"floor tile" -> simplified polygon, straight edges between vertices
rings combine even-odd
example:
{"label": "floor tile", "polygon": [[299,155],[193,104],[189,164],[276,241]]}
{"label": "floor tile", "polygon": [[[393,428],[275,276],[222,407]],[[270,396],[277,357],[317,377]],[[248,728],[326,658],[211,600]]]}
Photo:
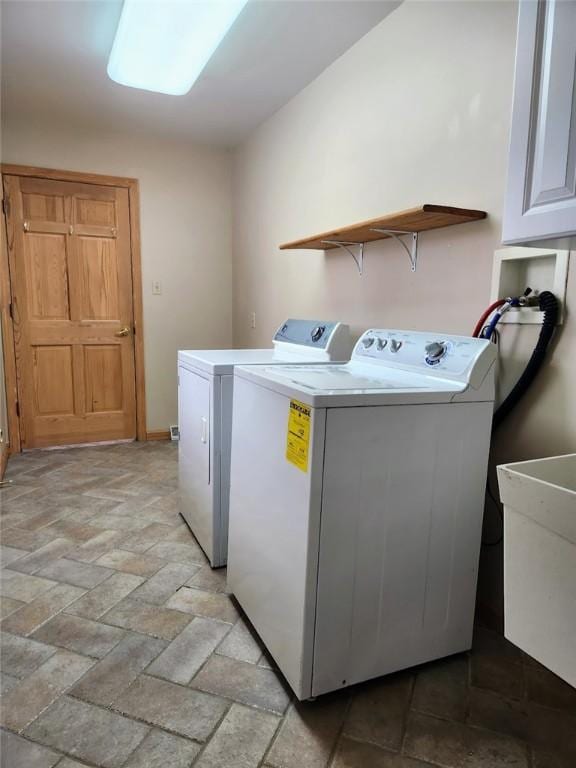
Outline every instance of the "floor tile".
{"label": "floor tile", "polygon": [[57,615],[33,634],[33,638],[53,645],[60,646],[84,655],[101,658],[109,652],[125,635],[124,630],[75,616],[61,613]]}
{"label": "floor tile", "polygon": [[230,625],[216,620],[197,617],[180,633],[149,667],[146,673],[186,685],[199,670],[230,629]]}
{"label": "floor tile", "polygon": [[178,562],[187,565],[203,565],[206,561],[205,557],[197,544],[191,538],[191,542],[187,544],[176,542],[161,542],[155,545],[146,552],[169,562]]}
{"label": "floor tile", "polygon": [[471,687],[470,692],[470,709],[467,722],[470,724],[513,736],[519,739],[527,740],[529,735],[527,709],[524,701],[506,699],[491,691]]}
{"label": "floor tile", "polygon": [[2,672],[0,672],[0,696],[4,696],[6,694],[20,683],[20,679],[18,678]]}
{"label": "floor tile", "polygon": [[181,586],[183,586],[198,567],[196,566],[183,565],[178,563],[168,563],[161,568],[158,572],[146,581],[147,582],[137,589],[133,596],[135,598],[152,604],[161,605],[167,601]]}
{"label": "floor tile", "polygon": [[502,658],[486,656],[472,656],[471,661],[471,681],[472,685],[490,690],[508,698],[523,699],[525,692],[524,667],[519,663],[511,663]]}
{"label": "floor tile", "polygon": [[559,757],[556,759],[571,759],[576,766],[576,712],[559,711],[529,703],[528,707],[529,729],[531,743],[538,748],[540,752],[546,752]]}
{"label": "floor tile", "polygon": [[31,673],[57,651],[57,648],[29,639],[3,632],[0,635],[0,670],[10,675],[22,678]]}
{"label": "floor tile", "polygon": [[145,552],[160,541],[168,538],[171,531],[173,530],[172,527],[161,523],[151,523],[132,536],[126,539],[121,548],[134,552]]}
{"label": "floor tile", "polygon": [[92,703],[107,707],[125,691],[145,668],[160,654],[165,647],[165,641],[147,636],[134,633],[130,633],[123,638],[103,659],[96,664],[70,692],[72,695]]}
{"label": "floor tile", "polygon": [[4,620],[0,625],[3,631],[7,631],[14,634],[29,635],[55,615],[86,593],[84,589],[66,584],[57,584],[30,603],[28,603]]}
{"label": "floor tile", "polygon": [[348,702],[348,696],[338,694],[333,696],[324,696],[313,702],[294,702],[288,711],[266,760],[267,764],[276,768],[300,768],[304,765],[308,768],[326,768],[342,726]]}
{"label": "floor tile", "polygon": [[114,573],[104,581],[67,608],[66,613],[97,620],[144,582],[143,577],[122,573]]}
{"label": "floor tile", "polygon": [[113,705],[114,709],[167,730],[201,741],[206,740],[228,708],[229,703],[217,697],[189,689],[179,685],[147,676],[141,676]]}
{"label": "floor tile", "polygon": [[12,569],[23,573],[34,574],[50,563],[62,557],[70,551],[75,546],[72,542],[65,538],[56,538],[33,552],[20,559],[12,565]]}
{"label": "floor tile", "polygon": [[508,698],[523,699],[525,692],[524,669],[520,651],[499,634],[482,628],[476,628],[474,635],[474,643],[471,655],[471,681],[472,685],[494,691]]}
{"label": "floor tile", "polygon": [[[538,668],[527,666],[525,671],[527,686],[527,695],[529,700],[535,703],[552,708],[565,710],[576,714],[576,689],[550,671],[542,668]],[[575,646],[575,658],[576,656],[576,644]]]}
{"label": "floor tile", "polygon": [[0,566],[5,567],[13,563],[27,554],[26,550],[16,548],[4,545],[0,545]]}
{"label": "floor tile", "polygon": [[467,656],[463,655],[442,660],[426,665],[418,670],[416,677],[411,705],[413,709],[447,719],[453,720],[464,721],[468,710],[468,677],[469,673]]}
{"label": "floor tile", "polygon": [[144,603],[128,597],[123,600],[102,617],[102,622],[167,640],[172,640],[189,624],[192,619],[190,615],[179,611]]}
{"label": "floor tile", "polygon": [[182,520],[178,513],[171,509],[165,509],[155,504],[147,507],[140,513],[140,518],[144,523],[143,527],[152,523],[157,523],[175,528],[181,524]]}
{"label": "floor tile", "polygon": [[360,742],[344,737],[339,743],[331,768],[432,768],[431,764],[392,752],[372,744]]}
{"label": "floor tile", "polygon": [[532,749],[532,768],[574,768],[574,758],[557,752],[551,752],[537,747]]}
{"label": "floor tile", "polygon": [[114,549],[118,548],[124,541],[128,535],[125,531],[111,530],[104,530],[93,538],[86,542],[76,547],[68,553],[66,558],[88,563],[93,562],[103,555]]}
{"label": "floor tile", "polygon": [[352,701],[344,726],[343,733],[355,739],[370,742],[389,749],[399,749],[402,741],[405,720],[409,704],[413,681],[412,674],[403,672],[363,684],[354,689]]}
{"label": "floor tile", "polygon": [[49,508],[35,515],[27,515],[26,520],[22,522],[17,526],[23,530],[34,531],[41,529],[58,520],[63,518],[74,510],[59,506],[58,506],[52,509]]}
{"label": "floor tile", "polygon": [[67,696],[63,696],[43,713],[26,729],[25,734],[32,739],[90,763],[94,763],[105,768],[120,768],[148,733],[148,726],[133,721],[120,715],[94,706]]}
{"label": "floor tile", "polygon": [[448,768],[488,768],[510,768],[528,768],[527,746],[514,738],[457,723],[453,723],[430,716],[414,712],[409,715],[404,751],[407,755]]}
{"label": "floor tile", "polygon": [[85,522],[80,520],[80,516],[73,514],[63,520],[59,520],[48,527],[48,530],[55,530],[60,535],[77,544],[81,544],[87,542],[102,533],[102,529],[94,526],[90,524],[92,510],[86,510],[87,513]]}
{"label": "floor tile", "polygon": [[[251,709],[234,703],[194,767],[196,768],[229,768],[234,765],[243,768],[255,768],[259,765],[278,726],[280,721],[279,717],[270,713]],[[303,759],[299,764],[299,768],[312,768]]]}
{"label": "floor tile", "polygon": [[187,586],[194,587],[203,590],[217,592],[227,592],[226,575],[226,568],[213,569],[208,565],[202,565],[196,572],[187,582]]}
{"label": "floor tile", "polygon": [[95,565],[62,558],[54,561],[43,568],[38,575],[88,589],[95,587],[114,572],[109,569]]}
{"label": "floor tile", "polygon": [[47,748],[33,743],[21,737],[7,731],[3,731],[0,735],[0,764],[5,768],[53,768],[62,756]]}
{"label": "floor tile", "polygon": [[11,691],[2,700],[2,724],[12,730],[19,731],[23,729],[93,666],[94,660],[66,651],[58,651]]}
{"label": "floor tile", "polygon": [[150,523],[146,519],[133,517],[123,517],[115,515],[110,512],[106,512],[95,515],[91,521],[94,526],[104,529],[108,529],[122,531],[137,531],[146,527]]}
{"label": "floor tile", "polygon": [[147,553],[143,554],[139,554],[118,549],[109,552],[103,555],[96,561],[96,565],[107,567],[123,572],[141,576],[149,577],[156,573],[164,564],[164,561]]}
{"label": "floor tile", "polygon": [[284,685],[273,671],[222,656],[213,655],[192,681],[191,685],[196,688],[243,703],[281,714],[286,710],[290,699],[290,695]]}
{"label": "floor tile", "polygon": [[22,607],[26,605],[26,603],[22,601],[6,597],[0,597],[0,620],[5,618],[15,611]]}
{"label": "floor tile", "polygon": [[183,587],[166,603],[167,607],[190,613],[195,615],[218,619],[222,621],[226,621],[230,623],[235,623],[239,617],[238,611],[228,595],[206,591],[188,587]]}
{"label": "floor tile", "polygon": [[35,532],[30,532],[15,528],[8,528],[2,532],[2,540],[4,545],[28,551],[33,551],[37,549],[52,540],[59,537],[56,532],[50,532],[45,529]]}
{"label": "floor tile", "polygon": [[178,736],[153,728],[127,762],[124,768],[188,768],[200,750],[200,745]]}
{"label": "floor tile", "polygon": [[217,649],[217,653],[232,658],[254,664],[258,662],[262,655],[263,647],[261,643],[242,618],[240,618],[222,642]]}
{"label": "floor tile", "polygon": [[0,596],[6,597],[24,602],[30,602],[43,593],[55,585],[55,581],[17,572],[7,568],[0,573]]}

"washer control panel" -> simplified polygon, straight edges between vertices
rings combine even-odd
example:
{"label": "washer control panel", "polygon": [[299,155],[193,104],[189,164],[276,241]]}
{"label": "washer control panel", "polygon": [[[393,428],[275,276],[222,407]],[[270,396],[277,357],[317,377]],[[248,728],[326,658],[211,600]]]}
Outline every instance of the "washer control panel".
{"label": "washer control panel", "polygon": [[487,340],[463,336],[446,335],[424,332],[380,329],[369,329],[361,336],[356,345],[352,356],[354,360],[391,365],[412,370],[418,370],[420,373],[448,378],[455,376],[459,377],[466,373],[490,344]]}

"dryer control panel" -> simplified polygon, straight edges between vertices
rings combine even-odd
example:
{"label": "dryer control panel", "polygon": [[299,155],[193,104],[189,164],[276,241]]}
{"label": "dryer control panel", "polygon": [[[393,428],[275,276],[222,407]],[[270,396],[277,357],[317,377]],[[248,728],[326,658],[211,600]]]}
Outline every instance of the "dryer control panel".
{"label": "dryer control panel", "polygon": [[496,359],[496,348],[490,341],[471,337],[450,335],[440,333],[381,329],[369,329],[359,339],[353,352],[352,360],[382,364],[448,379],[469,380],[473,371],[477,367],[486,370]]}

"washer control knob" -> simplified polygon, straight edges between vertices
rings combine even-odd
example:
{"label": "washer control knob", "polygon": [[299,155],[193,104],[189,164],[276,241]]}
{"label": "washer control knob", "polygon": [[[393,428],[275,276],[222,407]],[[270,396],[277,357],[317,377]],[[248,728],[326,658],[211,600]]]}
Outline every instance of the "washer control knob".
{"label": "washer control knob", "polygon": [[384,350],[388,343],[387,339],[383,338],[378,338],[377,341],[377,349],[380,351]]}
{"label": "washer control knob", "polygon": [[425,348],[427,359],[433,361],[439,360],[446,354],[447,350],[446,344],[443,342],[432,342],[427,344]]}
{"label": "washer control knob", "polygon": [[313,342],[315,342],[319,341],[322,337],[325,331],[325,326],[316,326],[311,332],[311,338]]}
{"label": "washer control knob", "polygon": [[390,340],[390,346],[391,352],[395,353],[399,351],[402,346],[403,342],[395,339]]}
{"label": "washer control knob", "polygon": [[374,337],[366,337],[362,339],[362,344],[364,348],[364,349],[368,349],[373,346],[375,339]]}

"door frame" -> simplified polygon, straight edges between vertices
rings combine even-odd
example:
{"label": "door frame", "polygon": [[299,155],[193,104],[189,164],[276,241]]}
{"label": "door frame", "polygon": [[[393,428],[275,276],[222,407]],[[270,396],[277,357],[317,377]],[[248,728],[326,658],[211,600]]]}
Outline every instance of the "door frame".
{"label": "door frame", "polygon": [[140,226],[139,181],[133,178],[43,168],[39,167],[1,163],[0,168],[2,179],[2,227],[0,249],[0,315],[4,346],[4,362],[9,450],[11,454],[21,452],[20,423],[17,407],[16,357],[14,332],[10,309],[12,298],[12,290],[9,267],[8,246],[4,206],[4,195],[3,180],[4,176],[32,177],[41,179],[127,188],[129,201],[130,237],[133,311],[134,319],[134,345],[136,412],[136,438],[140,441],[147,440],[145,386],[143,306]]}

